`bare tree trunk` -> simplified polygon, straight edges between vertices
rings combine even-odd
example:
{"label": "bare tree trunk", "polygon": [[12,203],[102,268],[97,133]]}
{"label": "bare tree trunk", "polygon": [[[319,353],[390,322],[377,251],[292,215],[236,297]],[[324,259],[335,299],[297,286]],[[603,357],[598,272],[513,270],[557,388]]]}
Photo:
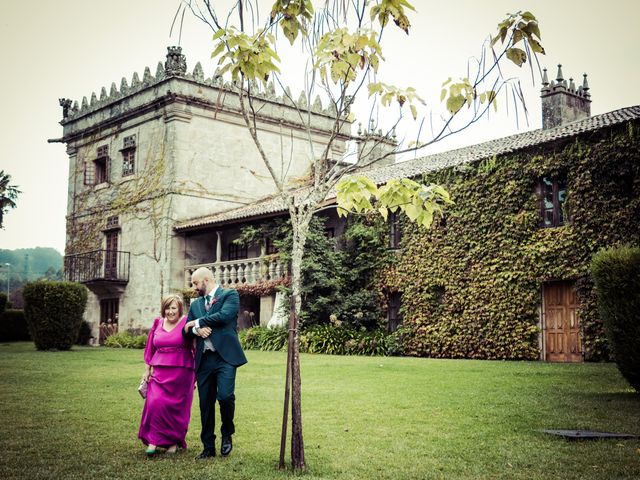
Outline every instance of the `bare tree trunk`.
{"label": "bare tree trunk", "polygon": [[297,327],[297,312],[293,311],[296,327],[293,333],[293,355],[291,360],[292,406],[292,428],[291,449],[292,465],[294,469],[305,469],[304,447],[302,431],[301,398],[301,383],[299,353],[299,339]]}
{"label": "bare tree trunk", "polygon": [[[288,412],[290,397],[291,371],[291,362],[294,343],[293,329],[289,328],[288,333],[288,344],[287,353],[286,374],[285,389],[281,438],[279,464],[279,469],[285,469],[285,454],[288,419]],[[290,314],[290,318],[295,317],[295,303],[292,299],[291,303]]]}
{"label": "bare tree trunk", "polygon": [[300,359],[299,354],[299,324],[298,320],[301,302],[300,292],[301,286],[301,274],[302,260],[311,216],[305,211],[300,211],[292,206],[290,212],[292,225],[293,239],[291,268],[292,288],[289,327],[289,336],[287,366],[287,378],[285,388],[285,400],[282,433],[281,432],[280,468],[284,468],[284,446],[286,438],[286,429],[289,398],[289,386],[291,390],[291,420],[292,424],[291,451],[292,466],[294,470],[300,470],[305,468],[304,446],[302,430]]}

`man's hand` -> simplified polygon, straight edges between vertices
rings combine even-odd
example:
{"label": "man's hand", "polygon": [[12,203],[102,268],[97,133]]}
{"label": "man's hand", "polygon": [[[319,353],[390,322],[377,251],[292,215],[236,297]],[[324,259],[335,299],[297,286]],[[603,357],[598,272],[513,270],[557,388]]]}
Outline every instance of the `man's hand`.
{"label": "man's hand", "polygon": [[210,336],[212,331],[213,330],[209,327],[208,327],[204,326],[206,327],[201,327],[197,329],[197,335],[201,337],[202,338],[206,338]]}

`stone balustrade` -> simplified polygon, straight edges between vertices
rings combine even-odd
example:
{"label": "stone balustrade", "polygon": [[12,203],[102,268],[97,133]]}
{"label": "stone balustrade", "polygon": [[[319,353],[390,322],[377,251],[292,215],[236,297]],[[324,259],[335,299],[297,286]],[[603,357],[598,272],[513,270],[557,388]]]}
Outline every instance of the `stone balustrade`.
{"label": "stone balustrade", "polygon": [[191,275],[195,270],[201,267],[209,268],[213,272],[215,280],[223,287],[240,284],[253,284],[264,281],[275,280],[286,277],[289,274],[287,266],[282,262],[278,256],[263,256],[259,257],[230,261],[207,263],[187,266],[184,271],[185,277],[185,285],[190,288]]}

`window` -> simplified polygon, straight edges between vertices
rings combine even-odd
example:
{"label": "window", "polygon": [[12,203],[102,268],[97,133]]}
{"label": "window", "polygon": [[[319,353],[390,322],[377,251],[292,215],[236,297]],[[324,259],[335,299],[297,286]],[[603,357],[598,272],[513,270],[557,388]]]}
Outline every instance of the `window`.
{"label": "window", "polygon": [[553,177],[542,177],[539,182],[540,209],[541,215],[541,227],[555,227],[563,225],[566,219],[563,209],[566,199],[567,192],[566,179]]}
{"label": "window", "polygon": [[400,243],[402,234],[399,219],[399,215],[391,211],[388,216],[389,230],[389,248],[396,249],[400,248]]}
{"label": "window", "polygon": [[431,287],[430,286],[429,290],[433,298],[433,301],[435,305],[441,305],[444,303],[445,287],[442,285],[435,285]]}
{"label": "window", "polygon": [[111,230],[105,232],[106,247],[104,260],[105,276],[106,279],[118,279],[118,244],[119,230]]}
{"label": "window", "polygon": [[230,261],[244,259],[248,258],[247,249],[247,245],[239,245],[234,243],[230,243],[228,247],[228,260]]}
{"label": "window", "polygon": [[401,307],[401,302],[402,292],[391,292],[388,297],[388,328],[389,332],[393,332],[398,329],[402,322],[402,315],[400,311]]}
{"label": "window", "polygon": [[278,248],[274,245],[273,241],[270,237],[266,237],[268,238],[265,238],[265,251],[267,255],[270,255],[278,253]]}
{"label": "window", "polygon": [[109,180],[109,160],[108,145],[104,145],[97,148],[96,159],[91,162],[87,162],[85,165],[85,170],[84,181],[85,185],[96,185],[110,181]]}
{"label": "window", "polygon": [[122,159],[122,177],[126,176],[131,175],[135,173],[135,164],[136,142],[136,138],[135,134],[130,136],[124,137],[123,142],[123,148],[121,149]]}
{"label": "window", "polygon": [[106,229],[115,229],[119,228],[119,217],[117,216],[111,216],[107,218],[106,227]]}

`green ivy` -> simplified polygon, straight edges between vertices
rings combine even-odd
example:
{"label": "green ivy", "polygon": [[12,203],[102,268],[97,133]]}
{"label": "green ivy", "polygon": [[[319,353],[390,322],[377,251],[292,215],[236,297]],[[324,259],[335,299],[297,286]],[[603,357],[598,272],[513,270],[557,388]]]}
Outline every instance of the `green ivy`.
{"label": "green ivy", "polygon": [[[575,280],[586,358],[592,360],[608,359],[608,351],[596,305],[589,269],[591,256],[599,249],[627,243],[638,244],[640,240],[640,150],[635,123],[583,135],[499,157],[494,161],[452,167],[425,176],[424,181],[439,183],[449,191],[455,203],[447,212],[443,222],[436,223],[427,231],[410,224],[405,224],[401,255],[396,265],[381,272],[380,287],[403,292],[404,330],[404,353],[419,356],[495,359],[539,359],[539,311],[542,283],[554,280]],[[566,225],[555,228],[539,228],[539,202],[534,189],[540,176],[566,175],[568,189],[567,208],[570,218]]]}

